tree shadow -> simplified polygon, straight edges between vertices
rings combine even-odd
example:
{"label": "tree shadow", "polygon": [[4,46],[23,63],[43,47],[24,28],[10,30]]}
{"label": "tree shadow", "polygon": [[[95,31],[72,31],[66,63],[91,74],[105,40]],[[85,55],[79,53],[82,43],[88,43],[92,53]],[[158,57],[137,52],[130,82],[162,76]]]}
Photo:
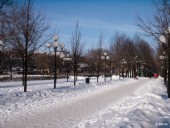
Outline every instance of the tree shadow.
{"label": "tree shadow", "polygon": [[162,99],[167,100],[168,98],[168,96],[164,94],[162,94],[160,95]]}
{"label": "tree shadow", "polygon": [[23,85],[6,85],[4,86],[0,86],[0,88],[10,88],[17,87],[21,87]]}
{"label": "tree shadow", "polygon": [[160,122],[160,127],[158,124],[158,128],[170,128],[170,120],[168,119],[164,119],[163,119],[161,124]]}

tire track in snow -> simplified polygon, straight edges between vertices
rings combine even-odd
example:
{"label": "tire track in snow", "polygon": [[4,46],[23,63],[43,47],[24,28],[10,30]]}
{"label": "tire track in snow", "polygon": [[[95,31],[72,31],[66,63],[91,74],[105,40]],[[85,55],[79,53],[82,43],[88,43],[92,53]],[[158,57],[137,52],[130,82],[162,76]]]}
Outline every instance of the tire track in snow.
{"label": "tire track in snow", "polygon": [[36,108],[33,110],[24,111],[19,113],[12,117],[3,124],[2,128],[67,128],[72,127],[76,124],[77,124],[83,120],[100,111],[110,105],[114,103],[120,99],[132,94],[137,89],[143,85],[151,80],[144,79],[140,79],[132,84],[128,84],[122,85],[116,88],[114,86],[113,89],[105,90],[104,91],[99,93],[95,93],[94,95],[90,95],[85,97],[79,98],[76,100],[62,104],[58,105],[53,104],[53,105],[45,107],[40,108]]}

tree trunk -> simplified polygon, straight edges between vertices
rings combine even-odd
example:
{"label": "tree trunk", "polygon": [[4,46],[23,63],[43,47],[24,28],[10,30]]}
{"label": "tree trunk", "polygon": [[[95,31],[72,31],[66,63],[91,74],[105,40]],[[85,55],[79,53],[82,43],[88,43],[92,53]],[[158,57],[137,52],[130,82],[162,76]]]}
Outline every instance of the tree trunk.
{"label": "tree trunk", "polygon": [[28,63],[27,52],[25,56],[24,67],[25,71],[23,72],[25,73],[24,76],[24,92],[27,92],[27,76],[28,70],[27,65]]}
{"label": "tree trunk", "polygon": [[57,69],[56,65],[57,67],[56,62],[56,55],[57,47],[54,48],[55,53],[54,66],[54,88],[56,88],[57,75]]}
{"label": "tree trunk", "polygon": [[12,59],[10,55],[10,78],[12,81],[12,75],[13,77],[12,72],[13,74],[12,69]]}
{"label": "tree trunk", "polygon": [[168,85],[167,86],[168,98],[170,98],[170,51],[168,51]]}
{"label": "tree trunk", "polygon": [[105,62],[104,69],[105,70],[104,73],[105,71],[104,76],[105,74],[104,78],[106,83],[106,55],[105,57]]}
{"label": "tree trunk", "polygon": [[118,67],[118,74],[119,72],[118,76],[119,74],[119,80],[120,78],[120,67]]}
{"label": "tree trunk", "polygon": [[74,87],[76,84],[76,64],[74,64]]}
{"label": "tree trunk", "polygon": [[27,60],[27,56],[25,56],[24,70],[24,74],[25,72],[24,77],[24,92],[27,92],[27,75],[28,71],[27,64],[28,63]]}
{"label": "tree trunk", "polygon": [[[170,98],[170,62],[169,64],[170,60],[170,55],[168,55],[168,83],[167,87],[168,93],[168,98]],[[169,51],[169,53],[170,53],[170,52]]]}
{"label": "tree trunk", "polygon": [[68,83],[69,74],[68,76],[69,70],[68,71],[69,66],[69,62],[67,62],[67,81]]}
{"label": "tree trunk", "polygon": [[112,61],[110,61],[110,80],[112,80]]}
{"label": "tree trunk", "polygon": [[163,72],[164,82],[165,86],[167,86],[167,69],[168,71],[167,64],[167,59],[169,58],[165,58],[164,61],[164,68]]}
{"label": "tree trunk", "polygon": [[98,64],[97,73],[97,83],[99,80],[99,71],[100,73],[99,69],[99,65]]}
{"label": "tree trunk", "polygon": [[24,80],[25,82],[24,78],[25,79],[24,75],[25,73],[24,60],[23,58],[22,67],[23,68],[22,75],[22,84],[24,87]]}

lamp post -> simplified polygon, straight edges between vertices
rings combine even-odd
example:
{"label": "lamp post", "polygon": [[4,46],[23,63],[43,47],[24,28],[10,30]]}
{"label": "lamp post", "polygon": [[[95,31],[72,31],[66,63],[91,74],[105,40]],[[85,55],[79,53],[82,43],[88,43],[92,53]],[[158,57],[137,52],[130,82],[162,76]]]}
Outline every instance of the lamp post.
{"label": "lamp post", "polygon": [[140,66],[141,70],[141,76],[143,76],[143,73],[144,65],[142,65]]}
{"label": "lamp post", "polygon": [[55,60],[54,65],[54,88],[56,88],[57,74],[57,64],[56,60],[57,62],[56,55],[57,57],[57,52],[62,52],[64,48],[64,44],[63,43],[59,43],[58,40],[59,39],[58,35],[54,35],[53,40],[55,41],[51,43],[47,43],[46,45],[50,50],[51,47],[54,48],[54,62]]}
{"label": "lamp post", "polygon": [[143,76],[146,77],[147,77],[147,65],[144,61],[143,66],[144,66],[143,71]]}
{"label": "lamp post", "polygon": [[112,80],[112,72],[113,74],[112,69],[112,60],[110,56],[110,80]]}
{"label": "lamp post", "polygon": [[107,52],[104,52],[103,56],[101,56],[101,60],[102,58],[105,62],[105,67],[104,65],[105,69],[104,67],[105,73],[105,82],[106,80],[106,60],[109,60],[110,58],[107,54]]}
{"label": "lamp post", "polygon": [[10,60],[10,77],[12,81],[12,56],[11,54],[9,58]]}
{"label": "lamp post", "polygon": [[69,62],[72,61],[72,57],[71,59],[70,56],[68,52],[67,52],[66,56],[63,60],[66,62],[67,66],[67,83],[68,81],[68,76],[69,78],[68,73],[69,71],[68,70]]}
{"label": "lamp post", "polygon": [[136,55],[134,59],[135,61],[135,67],[134,74],[134,78],[138,77],[137,76],[137,57]]}
{"label": "lamp post", "polygon": [[124,64],[126,63],[125,59],[122,59],[123,66],[123,70],[122,75],[124,80]]}

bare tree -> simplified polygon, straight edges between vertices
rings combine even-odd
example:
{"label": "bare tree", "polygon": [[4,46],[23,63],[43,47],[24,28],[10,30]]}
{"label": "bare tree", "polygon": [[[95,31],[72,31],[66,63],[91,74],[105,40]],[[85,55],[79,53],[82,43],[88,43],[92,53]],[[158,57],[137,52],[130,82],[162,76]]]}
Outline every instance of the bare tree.
{"label": "bare tree", "polygon": [[76,85],[76,81],[78,66],[79,61],[80,63],[81,57],[83,54],[85,50],[84,51],[85,47],[85,43],[86,42],[82,41],[81,37],[81,33],[79,28],[79,24],[78,21],[77,21],[75,30],[71,37],[69,42],[70,46],[70,49],[72,57],[73,62],[74,78],[74,85]]}
{"label": "bare tree", "polygon": [[[168,57],[168,71],[170,71],[170,33],[169,29],[170,25],[170,1],[168,0],[154,0],[153,3],[155,7],[156,11],[156,12],[153,17],[154,17],[154,21],[149,21],[147,22],[143,21],[139,16],[138,18],[138,22],[137,26],[141,29],[148,35],[153,37],[159,42],[163,45],[162,46],[166,52],[166,53]],[[168,98],[170,98],[170,72],[168,72],[168,86],[167,90],[168,94]],[[161,40],[161,36],[165,37],[164,38],[164,40]]]}
{"label": "bare tree", "polygon": [[126,47],[125,43],[126,37],[123,33],[123,35],[121,35],[118,33],[117,33],[112,37],[111,42],[111,50],[110,52],[112,53],[114,62],[116,67],[118,67],[118,72],[120,77],[121,62],[121,61],[123,58],[126,59]]}
{"label": "bare tree", "polygon": [[[158,68],[160,73],[160,74],[164,79],[165,86],[167,83],[167,60],[166,55],[161,45],[158,45],[157,54],[155,61],[156,61],[157,67],[160,67]],[[164,58],[163,60],[161,57],[162,55]]]}
{"label": "bare tree", "polygon": [[[154,60],[154,52],[152,48],[150,46],[145,40],[141,39],[139,41],[135,43],[135,53],[136,53],[135,55],[137,56],[138,64],[138,69],[140,65],[142,65],[148,68],[149,68],[150,72],[149,70],[148,74],[154,74],[152,73],[156,72],[156,66]],[[140,73],[139,75],[141,75]],[[141,74],[141,71],[140,72]]]}
{"label": "bare tree", "polygon": [[125,51],[126,55],[125,57],[127,64],[126,62],[127,67],[126,74],[129,78],[129,74],[131,78],[133,74],[133,63],[134,65],[133,61],[135,56],[135,46],[134,41],[128,38],[125,40],[125,47],[126,47]]}
{"label": "bare tree", "polygon": [[13,2],[13,0],[0,0],[0,8],[1,10],[4,6],[5,5],[11,5]]}
{"label": "bare tree", "polygon": [[39,13],[37,13],[35,12],[33,6],[33,0],[25,0],[23,3],[15,6],[9,11],[8,12],[8,16],[6,15],[7,20],[6,21],[6,25],[5,27],[7,31],[8,29],[8,40],[10,40],[8,43],[10,47],[18,52],[18,53],[22,59],[23,67],[23,72],[24,88],[24,92],[28,91],[27,90],[27,81],[28,63],[29,61],[33,55],[35,51],[36,51],[47,42],[48,39],[46,35],[45,37],[45,32],[48,30],[49,26],[45,23],[45,19],[44,18],[39,11]]}
{"label": "bare tree", "polygon": [[103,51],[102,44],[103,46],[103,35],[101,31],[99,37],[99,38],[97,46],[97,49],[95,51],[95,57],[97,69],[96,74],[97,72],[97,83],[100,75],[102,61],[101,58]]}
{"label": "bare tree", "polygon": [[141,61],[145,61],[149,63],[150,61],[150,65],[153,61],[153,50],[145,40],[141,39],[138,43],[135,44],[136,50],[136,54]]}
{"label": "bare tree", "polygon": [[[6,36],[7,36],[5,32],[6,31],[4,27],[4,21],[5,23],[7,19],[6,18],[7,15],[6,14],[9,9],[11,9],[11,8],[13,4],[13,0],[0,0],[0,41],[1,39],[4,43],[6,40]],[[9,6],[9,8],[7,7],[5,6]]]}
{"label": "bare tree", "polygon": [[92,49],[88,50],[87,54],[84,56],[86,56],[85,60],[86,58],[86,62],[88,65],[88,73],[90,77],[95,75],[96,67],[95,63],[96,65],[95,61],[95,57],[96,59],[95,54],[95,49],[91,48]]}

